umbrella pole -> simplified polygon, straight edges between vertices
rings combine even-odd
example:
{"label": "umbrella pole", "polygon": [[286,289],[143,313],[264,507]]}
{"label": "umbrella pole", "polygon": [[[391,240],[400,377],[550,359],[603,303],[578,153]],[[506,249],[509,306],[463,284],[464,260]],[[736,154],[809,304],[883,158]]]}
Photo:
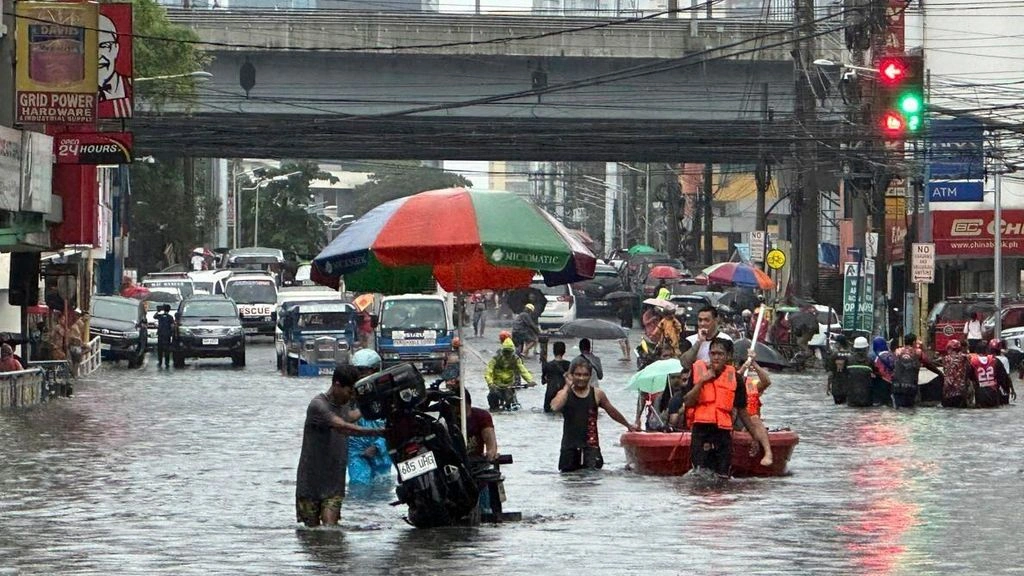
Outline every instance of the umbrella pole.
{"label": "umbrella pole", "polygon": [[[759,310],[756,322],[750,349],[756,351],[756,346],[759,337],[765,310],[767,306],[764,302],[759,306]],[[745,379],[746,375],[749,370],[749,366],[741,376]]]}
{"label": "umbrella pole", "polygon": [[[460,427],[464,442],[468,445],[467,422],[466,387],[466,383],[464,377],[464,366],[462,348],[461,342],[463,342],[462,333],[461,310],[464,303],[464,292],[460,289],[456,293],[457,305],[459,309],[459,320],[456,325],[457,335],[460,341],[460,345],[458,353],[459,363],[460,399]],[[459,277],[459,267],[456,267],[456,280],[461,289],[461,284]]]}

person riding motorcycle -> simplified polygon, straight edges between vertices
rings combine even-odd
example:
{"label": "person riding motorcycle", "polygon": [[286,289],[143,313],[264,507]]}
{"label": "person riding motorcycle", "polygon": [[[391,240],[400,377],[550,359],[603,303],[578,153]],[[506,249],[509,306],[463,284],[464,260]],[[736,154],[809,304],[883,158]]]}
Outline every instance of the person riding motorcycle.
{"label": "person riding motorcycle", "polygon": [[521,358],[516,354],[515,345],[511,338],[506,338],[502,343],[499,351],[488,363],[484,377],[489,389],[488,398],[489,407],[493,411],[503,409],[511,411],[519,409],[520,405],[517,400],[514,385],[517,372],[528,385],[532,386],[536,384],[532,375],[526,368]]}

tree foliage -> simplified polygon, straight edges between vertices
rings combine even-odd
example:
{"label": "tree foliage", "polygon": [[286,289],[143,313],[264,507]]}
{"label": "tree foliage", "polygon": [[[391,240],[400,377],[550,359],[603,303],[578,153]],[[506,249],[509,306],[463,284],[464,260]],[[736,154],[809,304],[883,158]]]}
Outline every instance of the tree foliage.
{"label": "tree foliage", "polygon": [[374,172],[367,183],[357,186],[354,190],[355,200],[352,213],[359,217],[371,209],[383,203],[394,199],[412,195],[423,191],[453,187],[470,187],[472,183],[460,175],[433,168],[422,167],[411,162],[407,165],[395,164]]}
{"label": "tree foliage", "polygon": [[[309,161],[286,161],[277,169],[268,170],[258,182],[247,178],[240,184],[239,193],[241,216],[239,229],[242,245],[254,245],[256,213],[257,186],[259,190],[259,245],[283,250],[286,254],[293,253],[301,259],[312,258],[326,245],[327,230],[324,222],[317,216],[311,204],[310,181],[315,180],[338,181],[330,173],[322,171],[317,164]],[[281,177],[283,181],[273,181],[273,177]],[[294,171],[299,173],[285,178]]]}
{"label": "tree foliage", "polygon": [[[197,47],[198,36],[193,30],[169,22],[165,8],[153,0],[133,0],[134,42],[133,50],[135,78],[149,78],[202,71],[211,58]],[[167,104],[188,108],[195,98],[195,79],[188,77],[156,80],[135,83],[138,96],[157,111]]]}
{"label": "tree foliage", "polygon": [[184,158],[159,158],[153,163],[137,163],[132,166],[131,175],[132,203],[129,207],[131,237],[130,262],[143,273],[156,271],[171,264],[184,262],[191,249],[204,244],[204,240],[215,227],[220,201],[204,190],[209,179],[210,165],[209,160],[195,160],[192,187],[186,188]]}

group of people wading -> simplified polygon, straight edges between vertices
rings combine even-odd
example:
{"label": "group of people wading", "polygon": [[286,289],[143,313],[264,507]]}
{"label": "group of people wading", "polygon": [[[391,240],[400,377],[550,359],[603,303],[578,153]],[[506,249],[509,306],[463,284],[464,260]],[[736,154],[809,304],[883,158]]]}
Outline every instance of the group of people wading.
{"label": "group of people wading", "polygon": [[[837,339],[836,348],[825,368],[829,371],[827,391],[833,396],[835,403],[858,407],[886,405],[896,408],[910,408],[922,403],[940,403],[943,407],[960,408],[974,407],[990,408],[1009,403],[1016,395],[1011,378],[1009,361],[1004,353],[1005,345],[1001,340],[993,339],[984,346],[975,346],[974,351],[966,352],[960,340],[951,340],[947,345],[944,357],[934,363],[912,333],[904,336],[904,344],[891,352],[884,338],[875,337],[870,347],[866,337],[856,337],[851,350],[843,338]],[[919,384],[919,373],[922,368],[933,372],[938,377],[923,385]]]}

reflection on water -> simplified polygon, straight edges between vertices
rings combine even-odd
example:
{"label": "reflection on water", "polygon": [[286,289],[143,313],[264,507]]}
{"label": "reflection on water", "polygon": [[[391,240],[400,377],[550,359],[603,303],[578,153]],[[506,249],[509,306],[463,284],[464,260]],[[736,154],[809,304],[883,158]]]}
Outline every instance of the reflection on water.
{"label": "reflection on water", "polygon": [[[294,477],[306,404],[326,381],[278,377],[273,371],[273,347],[252,345],[245,371],[212,362],[180,371],[104,369],[94,381],[79,384],[74,399],[0,417],[0,574],[212,574],[242,572],[256,574],[561,574],[585,571],[586,576],[629,574],[990,574],[1020,571],[1022,448],[1016,407],[990,411],[848,409],[834,406],[823,393],[820,375],[779,375],[766,397],[765,415],[769,426],[791,426],[802,435],[786,478],[709,481],[693,477],[643,477],[627,470],[617,438],[621,428],[602,414],[600,425],[606,467],[602,471],[565,475],[556,473],[561,420],[533,410],[495,417],[499,445],[516,460],[504,469],[509,510],[522,510],[524,521],[497,526],[417,531],[403,523],[404,508],[389,506],[395,495],[391,486],[353,487],[343,506],[341,528],[297,529],[294,520]],[[604,388],[620,410],[635,401],[623,388],[627,373],[615,365]],[[481,363],[471,360],[469,389],[482,393]],[[521,391],[524,406],[540,405],[542,390]],[[610,358],[617,352],[614,342],[597,342],[597,353]]]}

